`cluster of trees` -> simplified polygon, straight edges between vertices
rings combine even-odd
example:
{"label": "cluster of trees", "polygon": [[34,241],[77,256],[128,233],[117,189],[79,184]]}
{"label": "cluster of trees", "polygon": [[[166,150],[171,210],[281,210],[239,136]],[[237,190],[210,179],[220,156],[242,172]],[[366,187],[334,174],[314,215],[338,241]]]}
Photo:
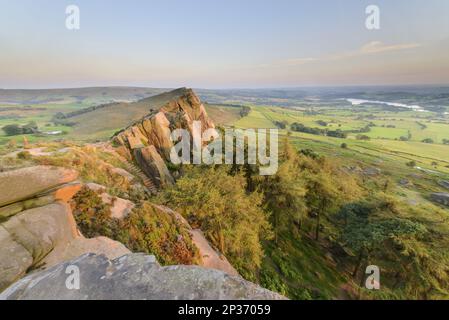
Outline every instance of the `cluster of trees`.
{"label": "cluster of trees", "polygon": [[185,174],[173,188],[165,190],[161,197],[161,201],[175,208],[186,217],[191,225],[195,228],[200,228],[212,244],[232,262],[233,266],[243,274],[249,276],[256,271],[261,265],[263,254],[262,241],[272,239],[272,229],[269,222],[269,214],[263,210],[263,197],[259,191],[248,192],[249,186],[247,180],[242,172],[231,172],[229,167],[223,166],[216,167],[196,167],[184,168]]}
{"label": "cluster of trees", "polygon": [[340,171],[329,161],[310,150],[296,151],[286,139],[281,156],[282,162],[277,173],[272,176],[260,177],[257,165],[241,165],[206,167],[184,167],[184,174],[174,187],[165,190],[160,198],[161,202],[173,206],[184,215],[193,226],[201,228],[212,244],[222,252],[242,274],[254,280],[254,274],[260,267],[263,255],[262,242],[272,240],[277,242],[281,233],[288,232],[313,232],[314,238],[318,240],[328,213],[337,208],[343,201],[351,199],[358,194],[355,180]]}
{"label": "cluster of trees", "polygon": [[361,134],[358,134],[356,137],[357,140],[362,140],[369,141],[371,138],[369,136]]}
{"label": "cluster of trees", "polygon": [[[347,204],[343,206],[335,217],[342,223],[342,231],[340,234],[340,241],[356,255],[352,277],[357,278],[360,270],[365,270],[365,268],[374,256],[380,256],[384,254],[388,245],[393,246],[404,241],[417,238],[423,236],[426,232],[425,227],[421,224],[404,218],[400,218],[401,213],[396,203],[392,200],[385,197],[380,197]],[[364,276],[363,271],[360,280],[360,286],[363,287]]]}
{"label": "cluster of trees", "polygon": [[70,114],[68,115],[63,114],[65,113],[59,112],[54,116],[53,116],[52,120],[55,125],[62,125],[72,127],[76,125],[77,123],[69,120],[70,117],[77,115],[77,114],[72,115],[72,116]]}
{"label": "cluster of trees", "polygon": [[335,130],[331,130],[325,129],[316,128],[308,127],[300,123],[294,122],[291,126],[291,130],[293,131],[307,133],[316,135],[320,135],[333,137],[340,138],[347,138],[347,133],[339,129]]}
{"label": "cluster of trees", "polygon": [[251,111],[251,108],[247,106],[242,106],[240,111],[240,115],[242,118],[248,116]]}
{"label": "cluster of trees", "polygon": [[412,135],[409,129],[408,132],[407,136],[401,136],[400,139],[402,141],[410,141],[412,139]]}
{"label": "cluster of trees", "polygon": [[421,141],[424,143],[433,144],[434,142],[435,141],[431,138],[426,138]]}
{"label": "cluster of trees", "polygon": [[284,120],[285,121],[274,121],[275,126],[279,128],[280,129],[286,129],[288,125],[288,122]]}
{"label": "cluster of trees", "polygon": [[325,121],[321,120],[318,120],[315,122],[321,126],[326,127],[328,126],[328,123]]}
{"label": "cluster of trees", "polygon": [[[365,185],[356,177],[341,170],[338,164],[308,149],[298,151],[293,148],[287,135],[281,149],[279,170],[273,176],[258,176],[258,165],[227,165],[208,167],[183,168],[184,174],[173,187],[163,191],[159,201],[172,205],[183,214],[193,226],[201,228],[214,246],[228,257],[241,274],[250,279],[265,281],[268,275],[261,267],[265,248],[285,246],[285,241],[296,241],[304,237],[316,242],[316,246],[327,253],[323,243],[330,242],[335,246],[342,246],[347,253],[337,257],[346,264],[352,264],[352,275],[357,284],[365,279],[364,267],[370,264],[382,265],[384,279],[383,284],[388,290],[397,290],[402,297],[427,297],[432,289],[422,286],[422,281],[446,291],[448,286],[444,279],[449,277],[443,266],[438,265],[438,261],[444,261],[443,251],[433,251],[429,238],[430,234],[422,219],[415,219],[407,205],[387,196],[383,187],[376,189]],[[282,282],[272,280],[283,287]]]}
{"label": "cluster of trees", "polygon": [[423,130],[427,129],[427,125],[421,122],[417,121],[416,122],[416,123],[419,127],[420,125],[421,130]]}
{"label": "cluster of trees", "polygon": [[375,124],[372,122],[371,122],[364,127],[357,130],[353,130],[350,132],[355,133],[360,133],[360,134],[364,133],[368,133],[370,132],[372,127],[375,127]]}
{"label": "cluster of trees", "polygon": [[39,132],[37,123],[34,121],[32,121],[27,124],[22,126],[21,126],[17,124],[13,124],[4,126],[2,129],[5,133],[8,136],[12,136],[24,134],[32,134],[37,133]]}

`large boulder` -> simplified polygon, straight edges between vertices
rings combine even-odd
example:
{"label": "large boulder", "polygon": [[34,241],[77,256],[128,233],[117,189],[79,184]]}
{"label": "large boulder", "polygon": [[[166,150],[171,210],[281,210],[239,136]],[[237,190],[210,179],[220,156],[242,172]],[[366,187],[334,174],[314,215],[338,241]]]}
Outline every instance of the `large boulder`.
{"label": "large boulder", "polygon": [[27,210],[19,214],[14,216],[2,224],[1,226],[13,236],[16,242],[20,244],[32,254],[34,264],[45,258],[53,249],[59,245],[66,245],[78,235],[76,225],[69,206],[62,203],[55,203],[46,206]]}
{"label": "large boulder", "polygon": [[170,150],[174,144],[171,140],[171,136],[170,123],[166,116],[163,112],[160,112],[150,118],[145,120],[138,126],[143,129],[147,136],[150,145],[155,145],[156,149],[160,151],[161,155],[165,160],[169,160]]}
{"label": "large boulder", "polygon": [[135,159],[139,166],[146,175],[151,178],[157,187],[160,187],[174,184],[174,180],[164,161],[153,145],[151,146],[134,150]]}
{"label": "large boulder", "polygon": [[45,259],[51,259],[52,255],[58,254],[58,250],[63,250],[70,242],[78,236],[76,225],[68,205],[61,203],[55,203],[49,205],[24,211],[14,216],[0,225],[0,291],[13,282],[25,274],[30,267],[36,267],[41,265],[45,265]]}
{"label": "large boulder", "polygon": [[448,189],[449,189],[449,181],[443,180],[441,181],[439,181],[438,184],[442,187]]}
{"label": "large boulder", "polygon": [[71,182],[77,179],[78,175],[76,171],[63,168],[44,166],[36,166],[10,171],[0,173],[0,207],[6,206],[23,200],[31,198],[67,183]]}
{"label": "large boulder", "polygon": [[435,193],[431,194],[431,199],[436,202],[443,205],[448,206],[449,206],[449,193]]}
{"label": "large boulder", "polygon": [[45,267],[47,268],[52,267],[65,261],[69,261],[87,253],[89,253],[106,256],[109,259],[114,259],[131,253],[132,252],[121,243],[105,237],[100,237],[89,239],[80,236],[67,244],[67,245],[45,259]]}
{"label": "large boulder", "polygon": [[[262,288],[239,277],[232,276],[220,271],[191,266],[177,266],[161,267],[156,261],[155,257],[138,254],[130,254],[111,261],[104,256],[88,254],[72,261],[60,264],[48,270],[32,274],[14,284],[0,295],[0,300],[146,300],[253,300],[263,300],[286,299],[280,295]],[[76,266],[79,271],[79,289],[74,290],[67,287],[67,279]],[[65,273],[69,269],[69,274]]]}
{"label": "large boulder", "polygon": [[48,205],[58,201],[61,201],[67,203],[81,188],[81,184],[76,182],[61,186],[59,189],[50,191],[46,194],[40,195],[42,196],[34,197],[5,206],[0,208],[0,218],[7,218],[17,214],[23,211],[31,209]]}
{"label": "large boulder", "polygon": [[14,240],[13,236],[0,225],[0,291],[16,281],[26,274],[27,270],[33,264],[33,257],[23,246]]}
{"label": "large boulder", "polygon": [[[23,276],[31,269],[44,269],[86,253],[104,254],[109,258],[115,258],[131,252],[121,244],[103,237],[92,239],[86,239],[79,233],[70,207],[68,203],[81,188],[81,184],[75,181],[77,175],[75,171],[58,168],[40,166],[7,172],[0,175],[0,183],[2,187],[2,196],[4,206],[0,206],[0,291]],[[113,208],[113,214],[117,217],[122,217],[128,214],[134,205],[126,200],[109,197],[105,200],[110,202]],[[11,194],[10,189],[17,190],[16,194]],[[9,184],[13,188],[8,188]]]}
{"label": "large boulder", "polygon": [[363,170],[363,174],[367,176],[377,176],[381,174],[381,169],[373,167],[368,167],[370,168],[366,168]]}

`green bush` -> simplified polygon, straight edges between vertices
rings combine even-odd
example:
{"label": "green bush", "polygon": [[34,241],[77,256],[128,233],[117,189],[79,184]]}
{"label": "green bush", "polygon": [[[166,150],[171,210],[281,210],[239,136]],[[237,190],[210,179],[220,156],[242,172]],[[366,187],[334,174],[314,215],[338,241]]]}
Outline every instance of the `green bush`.
{"label": "green bush", "polygon": [[17,154],[17,158],[23,160],[28,160],[32,159],[32,154],[31,156],[30,152],[26,151],[22,151]]}

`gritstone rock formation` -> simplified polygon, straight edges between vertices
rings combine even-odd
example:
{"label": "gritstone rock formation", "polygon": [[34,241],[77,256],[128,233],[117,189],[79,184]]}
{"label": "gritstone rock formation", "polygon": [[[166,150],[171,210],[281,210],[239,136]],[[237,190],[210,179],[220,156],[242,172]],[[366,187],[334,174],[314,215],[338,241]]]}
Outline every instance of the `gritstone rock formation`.
{"label": "gritstone rock formation", "polygon": [[110,258],[115,258],[131,252],[121,244],[106,238],[86,239],[79,233],[69,205],[66,203],[81,189],[81,184],[76,181],[78,174],[72,170],[43,166],[32,167],[0,173],[0,186],[2,191],[0,195],[0,291],[25,275],[30,269],[47,268],[66,260],[74,258],[82,254],[93,252],[106,255]]}
{"label": "gritstone rock formation", "polygon": [[[189,232],[200,254],[202,267],[194,266],[179,266],[161,267],[153,256],[131,253],[123,244],[104,237],[86,239],[79,231],[68,203],[83,185],[78,179],[78,173],[73,170],[44,166],[37,166],[0,173],[0,256],[0,293],[0,299],[283,299],[283,297],[242,279],[226,258],[213,249],[200,230],[193,230],[183,217],[169,208],[154,205],[157,209],[181,222]],[[192,131],[193,121],[200,121],[203,131],[214,127],[198,97],[189,89],[175,90],[177,98],[167,103],[159,111],[153,111],[148,115],[114,136],[115,149],[108,144],[104,148],[123,162],[128,171],[113,167],[107,169],[130,182],[141,180],[149,192],[174,183],[174,179],[167,166],[170,150],[173,145],[170,136],[171,130],[181,128]],[[123,220],[137,204],[127,200],[113,197],[106,193],[106,187],[88,182],[87,187],[99,194],[102,201],[111,206],[111,217]],[[70,290],[66,285],[67,267],[77,265],[80,272],[80,290]]]}
{"label": "gritstone rock formation", "polygon": [[175,183],[174,180],[165,163],[170,160],[170,151],[173,145],[170,135],[172,130],[180,128],[186,129],[192,132],[193,122],[197,121],[201,122],[201,127],[203,132],[208,129],[215,128],[214,124],[208,116],[203,105],[197,95],[190,89],[178,89],[180,96],[176,99],[169,102],[160,109],[152,112],[147,116],[128,127],[114,136],[113,141],[118,145],[117,150],[120,154],[124,156],[130,161],[136,162],[143,171],[153,182],[158,188]]}

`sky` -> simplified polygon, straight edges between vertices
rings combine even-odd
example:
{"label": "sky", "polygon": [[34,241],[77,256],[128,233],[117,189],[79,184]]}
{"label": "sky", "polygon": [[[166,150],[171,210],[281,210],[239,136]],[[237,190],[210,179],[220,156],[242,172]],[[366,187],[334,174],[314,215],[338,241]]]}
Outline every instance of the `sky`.
{"label": "sky", "polygon": [[[449,1],[444,0],[183,0],[0,0],[0,88],[49,88],[103,86],[186,87],[201,88],[266,88],[312,86],[365,85],[449,84]],[[367,5],[377,5],[380,10],[380,30],[368,30],[364,24],[368,16],[365,11]],[[67,5],[77,5],[80,10],[80,30],[66,29],[66,9]]]}

